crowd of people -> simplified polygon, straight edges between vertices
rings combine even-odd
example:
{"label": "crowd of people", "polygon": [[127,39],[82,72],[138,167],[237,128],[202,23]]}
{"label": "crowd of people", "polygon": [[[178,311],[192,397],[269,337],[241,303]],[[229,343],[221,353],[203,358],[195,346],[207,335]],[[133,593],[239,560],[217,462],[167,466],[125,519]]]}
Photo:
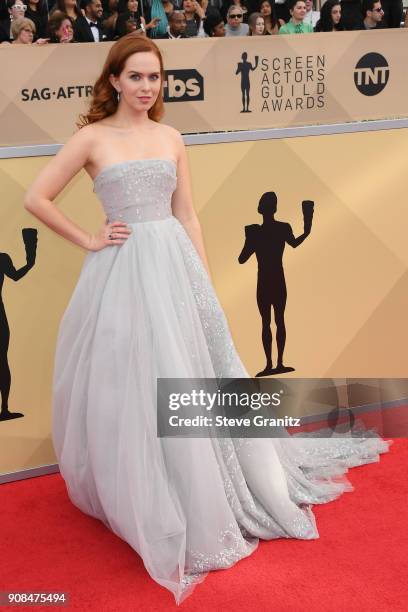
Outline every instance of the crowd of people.
{"label": "crowd of people", "polygon": [[408,27],[408,10],[404,13],[402,0],[323,0],[317,8],[313,0],[0,0],[0,44],[34,44],[95,42],[112,41],[132,32],[136,35],[165,39],[173,39],[199,37],[257,36],[374,29]]}

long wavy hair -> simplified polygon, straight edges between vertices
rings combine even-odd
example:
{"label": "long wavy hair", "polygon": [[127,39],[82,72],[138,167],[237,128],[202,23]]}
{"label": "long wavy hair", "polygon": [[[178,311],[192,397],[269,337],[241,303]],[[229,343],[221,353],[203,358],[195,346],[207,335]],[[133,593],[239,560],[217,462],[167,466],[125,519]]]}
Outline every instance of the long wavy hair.
{"label": "long wavy hair", "polygon": [[[88,112],[80,115],[76,126],[80,128],[103,119],[114,114],[118,108],[117,91],[110,82],[109,77],[112,73],[116,78],[120,75],[128,58],[135,53],[144,52],[153,52],[159,60],[162,86],[164,81],[164,70],[162,57],[159,49],[153,41],[145,37],[128,34],[117,41],[111,48],[105,61],[102,71],[93,88],[93,94]],[[148,111],[149,118],[154,121],[159,122],[164,113],[163,95],[160,92],[153,106]]]}
{"label": "long wavy hair", "polygon": [[[270,20],[271,18],[271,27],[274,28],[277,24],[279,27],[279,21],[277,15],[276,9],[275,0],[261,0],[259,1],[257,10],[260,14],[261,12],[261,8],[262,6],[265,2],[270,5],[271,11]],[[266,20],[264,16],[265,26],[265,32],[266,30]]]}
{"label": "long wavy hair", "polygon": [[334,6],[341,5],[340,0],[327,0],[321,7],[320,14],[320,18],[316,24],[314,31],[317,32],[328,32],[333,30],[333,28],[338,31],[341,31],[345,29],[342,23],[342,20],[340,20],[339,24],[335,25],[332,19],[331,12]]}

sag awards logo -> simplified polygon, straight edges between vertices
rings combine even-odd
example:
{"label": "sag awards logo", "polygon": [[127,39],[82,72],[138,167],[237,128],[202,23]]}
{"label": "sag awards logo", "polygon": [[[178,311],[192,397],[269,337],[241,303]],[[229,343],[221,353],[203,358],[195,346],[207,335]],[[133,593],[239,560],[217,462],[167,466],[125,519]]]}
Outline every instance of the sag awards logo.
{"label": "sag awards logo", "polygon": [[[245,50],[236,66],[235,75],[240,76],[242,113],[252,113],[251,100],[255,98],[255,103],[252,102],[252,107],[263,112],[279,112],[318,109],[324,108],[325,102],[325,55],[312,55],[268,58],[256,56],[252,59]],[[251,73],[256,73],[253,77]]]}
{"label": "sag awards logo", "polygon": [[[177,102],[200,101],[204,100],[204,77],[195,69],[179,69],[165,71],[164,92],[164,102]],[[25,102],[74,99],[77,98],[87,98],[93,95],[93,87],[90,85],[70,85],[68,86],[45,87],[41,88],[34,87],[33,89],[25,88],[21,90],[21,100]]]}
{"label": "sag awards logo", "polygon": [[372,52],[365,55],[359,60],[355,67],[354,74],[354,81],[357,88],[360,93],[367,96],[373,96],[379,94],[386,86],[388,82],[390,72],[388,62],[381,54]]}
{"label": "sag awards logo", "polygon": [[204,100],[204,80],[202,75],[195,69],[181,69],[179,70],[171,70],[165,72],[164,91],[164,102],[175,102],[198,101]]}

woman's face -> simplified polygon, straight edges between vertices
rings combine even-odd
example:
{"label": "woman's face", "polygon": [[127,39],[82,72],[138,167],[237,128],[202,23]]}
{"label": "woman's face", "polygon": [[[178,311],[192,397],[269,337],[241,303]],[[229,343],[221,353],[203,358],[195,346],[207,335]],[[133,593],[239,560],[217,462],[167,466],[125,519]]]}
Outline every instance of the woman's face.
{"label": "woman's face", "polygon": [[341,17],[341,8],[340,4],[333,6],[331,10],[331,15],[332,21],[334,25],[338,25],[340,21]]}
{"label": "woman's face", "polygon": [[256,20],[255,24],[254,33],[256,35],[262,35],[264,32],[265,27],[264,20],[262,17],[258,17]]}
{"label": "woman's face", "polygon": [[16,41],[22,44],[31,44],[33,40],[33,32],[30,26],[24,26],[24,27],[21,31]]}
{"label": "woman's face", "polygon": [[306,13],[306,5],[304,1],[303,0],[299,0],[290,12],[293,18],[301,22],[304,18]]}
{"label": "woman's face", "polygon": [[128,58],[122,71],[118,78],[111,76],[111,83],[115,86],[116,90],[121,92],[120,103],[126,105],[135,111],[148,111],[154,104],[161,91],[161,82],[160,63],[158,57],[152,52],[139,52],[133,54]]}
{"label": "woman's face", "polygon": [[73,29],[71,21],[69,19],[65,19],[61,24],[60,28],[56,31],[56,36],[57,34],[58,39],[72,39],[73,37]]}
{"label": "woman's face", "polygon": [[260,13],[264,16],[268,16],[271,15],[271,7],[269,3],[270,2],[263,2],[260,9]]}
{"label": "woman's face", "polygon": [[183,0],[183,9],[188,12],[192,12],[194,9],[194,4],[193,0]]}
{"label": "woman's face", "polygon": [[216,25],[213,29],[213,37],[224,37],[225,35],[225,25],[223,21],[220,22],[220,23]]}
{"label": "woman's face", "polygon": [[22,0],[15,0],[15,2],[13,6],[9,11],[11,13],[13,20],[18,18],[20,17],[24,17],[26,9],[26,7],[23,3]]}
{"label": "woman's face", "polygon": [[138,8],[138,0],[128,0],[127,7],[129,11],[133,12],[137,12]]}

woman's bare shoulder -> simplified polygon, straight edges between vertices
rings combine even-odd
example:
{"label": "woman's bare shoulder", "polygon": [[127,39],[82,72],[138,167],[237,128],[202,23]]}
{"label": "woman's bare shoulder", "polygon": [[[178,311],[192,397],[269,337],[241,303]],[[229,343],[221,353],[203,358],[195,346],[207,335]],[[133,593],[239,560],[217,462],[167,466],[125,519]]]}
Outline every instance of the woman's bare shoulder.
{"label": "woman's bare shoulder", "polygon": [[88,136],[86,137],[93,138],[97,138],[100,133],[106,130],[108,126],[105,126],[105,124],[104,120],[100,120],[100,121],[93,122],[85,125],[81,127],[79,131],[82,132]]}
{"label": "woman's bare shoulder", "polygon": [[106,144],[107,138],[111,138],[111,130],[108,126],[104,124],[103,120],[84,125],[74,134],[74,138],[86,148],[88,152],[88,161],[92,164],[94,156],[98,156],[99,149]]}
{"label": "woman's bare shoulder", "polygon": [[87,124],[80,127],[76,130],[71,138],[84,143],[86,142],[90,144],[95,140],[96,136],[95,124]]}
{"label": "woman's bare shoulder", "polygon": [[176,141],[181,141],[182,139],[181,133],[175,128],[167,124],[160,123],[159,125],[162,130],[162,133],[175,140]]}

